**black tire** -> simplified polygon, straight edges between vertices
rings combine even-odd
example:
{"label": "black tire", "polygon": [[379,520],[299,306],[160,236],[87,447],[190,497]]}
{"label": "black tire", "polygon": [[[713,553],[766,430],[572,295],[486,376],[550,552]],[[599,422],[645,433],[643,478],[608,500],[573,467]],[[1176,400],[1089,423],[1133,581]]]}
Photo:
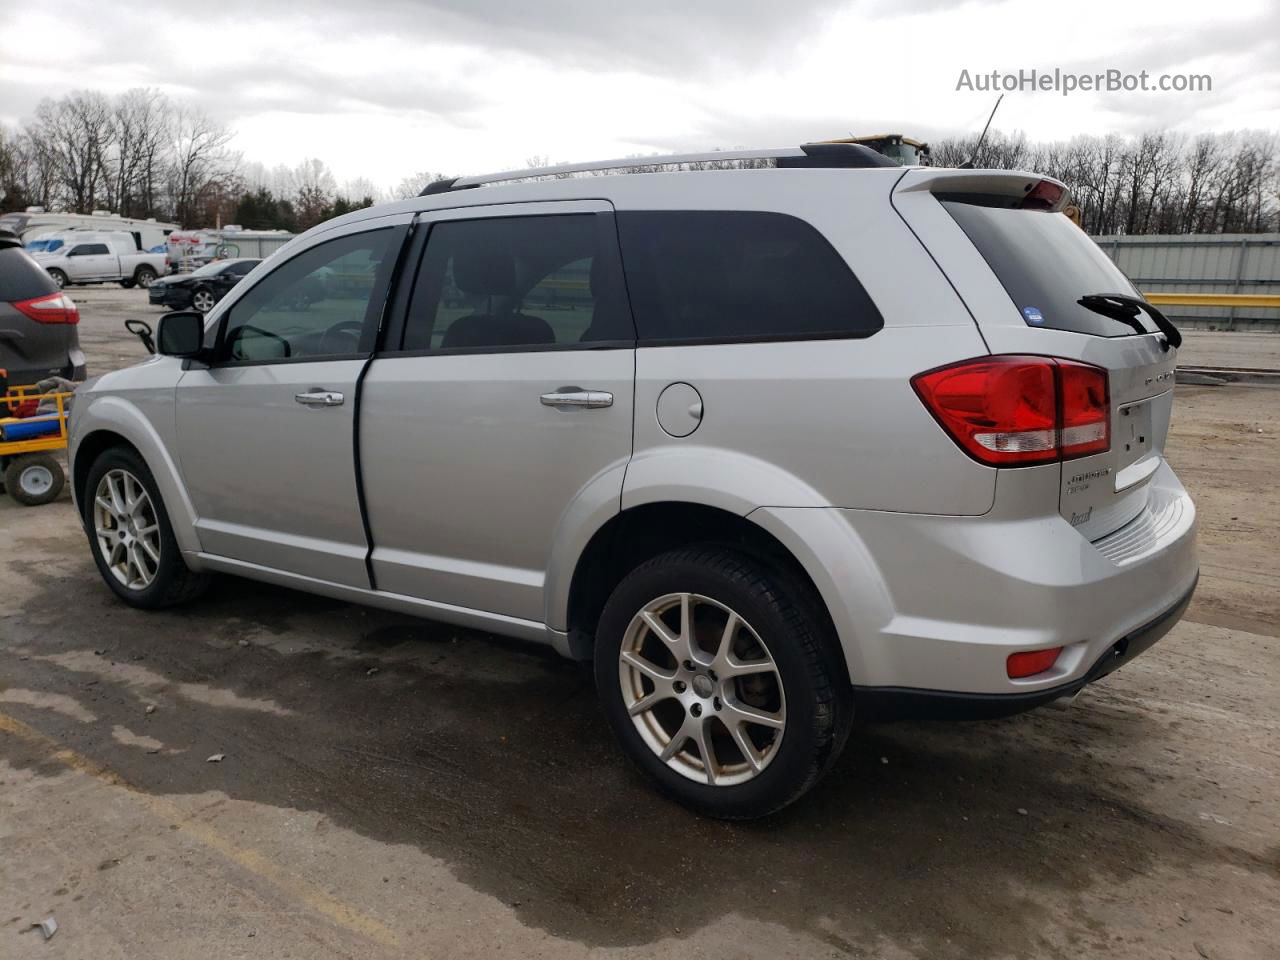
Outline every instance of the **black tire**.
{"label": "black tire", "polygon": [[[206,590],[212,577],[189,570],[182,558],[164,504],[153,476],[146,464],[136,452],[126,447],[113,447],[100,454],[89,468],[82,497],[83,521],[95,562],[103,579],[116,595],[130,605],[145,609],[157,609],[174,606],[194,599]],[[120,582],[111,571],[94,530],[94,504],[96,492],[105,474],[113,470],[125,470],[140,482],[154,506],[155,519],[159,528],[160,554],[154,579],[144,589],[133,589]]]}
{"label": "black tire", "polygon": [[52,502],[62,491],[65,481],[65,474],[59,462],[50,454],[38,453],[17,456],[10,460],[4,471],[5,490],[13,500],[27,506],[36,506]]}
{"label": "black tire", "polygon": [[191,308],[201,313],[206,313],[213,308],[217,301],[216,296],[210,288],[204,286],[200,286],[193,290],[191,296]]}
{"label": "black tire", "polygon": [[56,268],[52,268],[47,271],[59,289],[65,289],[69,284],[69,278],[65,272]]}
{"label": "black tire", "polygon": [[[852,693],[844,659],[826,617],[808,590],[789,576],[735,550],[715,545],[681,548],[648,560],[625,577],[608,600],[598,623],[594,669],[597,688],[609,724],[629,758],[655,781],[662,791],[700,814],[721,819],[751,819],[774,813],[799,799],[826,773],[844,747],[852,721]],[[619,657],[629,624],[645,605],[666,594],[686,592],[705,596],[736,611],[756,631],[775,663],[785,696],[786,728],[770,762],[750,780],[727,786],[713,786],[690,779],[668,766],[642,738],[625,707],[619,675]]]}
{"label": "black tire", "polygon": [[137,285],[135,280],[131,279],[123,279],[118,282],[120,286],[125,289],[132,289]]}
{"label": "black tire", "polygon": [[143,265],[137,268],[133,278],[134,282],[139,286],[147,289],[157,277],[157,273],[152,267]]}

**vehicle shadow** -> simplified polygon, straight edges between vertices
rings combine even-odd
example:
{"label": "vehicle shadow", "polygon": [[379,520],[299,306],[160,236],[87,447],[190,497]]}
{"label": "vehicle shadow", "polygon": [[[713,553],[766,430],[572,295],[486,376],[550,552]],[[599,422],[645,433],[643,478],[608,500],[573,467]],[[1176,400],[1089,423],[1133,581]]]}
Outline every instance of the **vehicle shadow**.
{"label": "vehicle shadow", "polygon": [[[100,718],[96,724],[13,709],[148,793],[188,795],[218,788],[234,799],[322,813],[335,824],[382,843],[411,844],[448,863],[459,881],[514,906],[522,923],[592,945],[634,945],[689,932],[731,913],[820,936],[836,951],[854,952],[868,930],[936,956],[1027,955],[1041,948],[1045,901],[1123,880],[1161,860],[1188,865],[1226,857],[1247,869],[1263,868],[1244,852],[1206,845],[1192,832],[1147,810],[1138,791],[1086,746],[1143,737],[1152,721],[1140,714],[1042,713],[985,724],[910,724],[858,728],[836,770],[806,801],[766,821],[737,824],[700,819],[656,794],[615,749],[595,701],[589,670],[536,648],[472,632],[228,578],[204,599],[180,611],[146,614],[119,605],[87,567],[81,575],[53,578],[32,595],[0,655],[0,670],[50,693],[74,697]],[[167,703],[147,722],[147,733],[182,755],[158,756],[111,739],[112,723],[137,723],[143,702]],[[217,751],[233,757],[212,779],[204,757]],[[42,774],[53,767],[28,760]]]}

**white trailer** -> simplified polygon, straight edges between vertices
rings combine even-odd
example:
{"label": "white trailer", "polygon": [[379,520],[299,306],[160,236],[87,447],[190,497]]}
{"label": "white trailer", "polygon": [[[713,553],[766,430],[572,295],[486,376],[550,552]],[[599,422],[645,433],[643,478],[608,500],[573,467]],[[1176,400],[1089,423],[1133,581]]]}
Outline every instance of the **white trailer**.
{"label": "white trailer", "polygon": [[95,211],[91,214],[57,213],[46,212],[42,207],[29,207],[23,211],[0,215],[0,227],[12,230],[26,243],[47,234],[71,230],[124,231],[133,234],[138,251],[148,251],[165,244],[169,234],[179,228],[177,224],[158,221],[154,218],[144,219],[117,216],[107,211]]}

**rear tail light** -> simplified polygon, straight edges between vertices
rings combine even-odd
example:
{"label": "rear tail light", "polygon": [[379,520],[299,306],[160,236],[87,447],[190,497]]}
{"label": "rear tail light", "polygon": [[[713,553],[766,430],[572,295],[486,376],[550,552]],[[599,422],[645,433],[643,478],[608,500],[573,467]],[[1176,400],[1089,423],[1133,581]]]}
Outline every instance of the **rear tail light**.
{"label": "rear tail light", "polygon": [[1104,452],[1109,449],[1110,411],[1107,374],[1104,369],[1068,360],[1031,356],[994,356],[964,361],[922,373],[912,378],[912,386],[938,422],[966,453],[978,461],[993,466],[1017,466],[1047,463]]}
{"label": "rear tail light", "polygon": [[13,302],[12,305],[28,317],[40,323],[53,324],[78,324],[79,320],[78,308],[67,294],[60,292],[40,297]]}
{"label": "rear tail light", "polygon": [[1055,664],[1063,648],[1060,646],[1048,649],[1015,653],[1007,657],[1007,676],[1012,679],[1030,677],[1048,670]]}

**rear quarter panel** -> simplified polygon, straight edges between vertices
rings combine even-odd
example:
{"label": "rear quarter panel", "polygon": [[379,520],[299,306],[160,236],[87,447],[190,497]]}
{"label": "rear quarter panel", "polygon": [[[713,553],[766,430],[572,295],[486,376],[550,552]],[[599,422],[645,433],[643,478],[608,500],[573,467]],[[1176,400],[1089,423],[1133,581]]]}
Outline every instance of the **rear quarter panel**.
{"label": "rear quarter panel", "polygon": [[[945,363],[987,352],[970,314],[917,239],[895,213],[888,197],[900,170],[776,170],[684,177],[678,190],[629,192],[624,182],[613,195],[617,209],[720,209],[773,211],[803,218],[821,232],[848,264],[884,315],[884,327],[869,338],[642,347],[637,352],[635,451],[623,494],[623,508],[664,499],[713,501],[713,505],[743,513],[760,506],[830,506],[957,515],[980,515],[992,507],[996,472],[969,459],[945,435],[909,386],[912,375]],[[691,383],[702,396],[704,415],[694,434],[677,439],[664,432],[656,417],[658,395],[672,382]]]}

